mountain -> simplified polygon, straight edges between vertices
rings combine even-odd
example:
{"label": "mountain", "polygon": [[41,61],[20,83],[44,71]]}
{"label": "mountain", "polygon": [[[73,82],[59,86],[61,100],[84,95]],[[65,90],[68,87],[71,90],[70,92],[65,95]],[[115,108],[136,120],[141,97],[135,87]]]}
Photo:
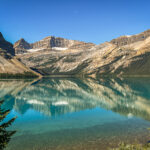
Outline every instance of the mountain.
{"label": "mountain", "polygon": [[[91,43],[87,43],[59,38],[52,37],[48,37],[38,42],[31,44],[29,44],[31,49],[26,49],[27,53],[16,56],[27,66],[38,72],[43,75],[58,75],[81,76],[90,76],[99,78],[101,76],[149,76],[150,74],[150,30],[146,31],[136,35],[128,36],[130,35],[120,37],[112,40],[110,42],[106,42],[99,45],[95,45]],[[19,51],[22,51],[21,47]]]}
{"label": "mountain", "polygon": [[23,38],[21,39],[14,44],[15,54],[20,54],[28,52],[27,51],[27,49],[31,49],[32,48],[28,42],[26,42]]}
{"label": "mountain", "polygon": [[10,57],[10,55],[14,56],[15,54],[15,52],[13,48],[13,45],[5,40],[1,32],[0,33],[0,55],[3,55],[5,57]]}
{"label": "mountain", "polygon": [[52,51],[59,50],[76,49],[80,50],[84,48],[90,48],[95,45],[91,43],[87,43],[74,40],[70,40],[62,38],[52,36],[48,36],[50,37],[47,37],[37,42],[30,44],[26,41],[23,39],[21,39],[14,44],[14,47],[16,54],[21,54],[31,52],[35,52],[40,51],[40,53],[42,49],[42,51],[47,50]]}
{"label": "mountain", "polygon": [[0,35],[0,77],[22,77],[20,76],[25,77],[34,77],[38,75],[38,73],[36,73],[29,68],[27,67],[23,64],[17,59],[16,59],[14,55],[15,55],[15,51],[12,44],[6,41],[3,36],[1,32]]}
{"label": "mountain", "polygon": [[131,44],[136,42],[143,41],[150,36],[150,30],[149,30],[142,32],[142,33],[131,36],[131,35],[126,36],[122,36],[116,39],[114,39],[110,42],[117,45],[118,46],[122,46]]}

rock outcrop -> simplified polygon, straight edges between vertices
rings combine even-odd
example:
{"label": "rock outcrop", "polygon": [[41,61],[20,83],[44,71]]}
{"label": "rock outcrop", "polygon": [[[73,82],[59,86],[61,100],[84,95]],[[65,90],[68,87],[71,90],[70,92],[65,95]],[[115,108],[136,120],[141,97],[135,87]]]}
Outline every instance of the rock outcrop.
{"label": "rock outcrop", "polygon": [[58,38],[51,36],[49,37],[47,37],[42,40],[38,42],[36,42],[32,44],[31,44],[33,48],[50,48],[57,47],[68,48],[74,45],[81,44],[85,43],[83,42],[72,40],[68,40],[63,38],[59,38],[58,36]]}

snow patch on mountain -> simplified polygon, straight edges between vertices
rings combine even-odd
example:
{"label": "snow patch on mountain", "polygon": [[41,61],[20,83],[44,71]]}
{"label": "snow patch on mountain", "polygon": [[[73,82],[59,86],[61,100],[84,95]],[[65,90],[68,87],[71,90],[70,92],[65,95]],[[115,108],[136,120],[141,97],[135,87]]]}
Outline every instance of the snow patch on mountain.
{"label": "snow patch on mountain", "polygon": [[67,50],[69,48],[61,47],[54,47],[51,49],[56,50],[61,50],[59,51]]}
{"label": "snow patch on mountain", "polygon": [[29,53],[40,51],[45,49],[43,48],[39,48],[37,49],[32,49],[26,50],[29,52],[31,52]]}

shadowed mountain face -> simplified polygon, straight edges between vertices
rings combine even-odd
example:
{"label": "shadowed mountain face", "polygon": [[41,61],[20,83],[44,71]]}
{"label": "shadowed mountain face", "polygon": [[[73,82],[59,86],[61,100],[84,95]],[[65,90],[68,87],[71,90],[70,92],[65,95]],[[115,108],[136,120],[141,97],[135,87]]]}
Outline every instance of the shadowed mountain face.
{"label": "shadowed mountain face", "polygon": [[15,50],[13,49],[13,45],[5,40],[1,32],[0,33],[0,55],[1,55],[7,58],[11,58],[10,57],[15,55]]}
{"label": "shadowed mountain face", "polygon": [[[83,76],[90,76],[94,77],[107,76],[150,76],[150,70],[149,68],[150,64],[150,29],[144,32],[136,35],[130,36],[123,36],[108,42],[99,45],[95,45],[90,43],[85,43],[77,41],[62,39],[63,38],[48,37],[40,41],[33,44],[29,44],[31,49],[24,44],[24,49],[26,50],[26,54],[23,54],[17,56],[25,65],[37,71],[43,75],[60,75]],[[22,46],[18,41],[14,46],[16,50],[21,49],[22,54]]]}
{"label": "shadowed mountain face", "polygon": [[13,57],[15,54],[15,52],[13,48],[13,45],[5,40],[1,32],[0,33],[0,48],[4,50],[6,54],[7,53],[8,53],[12,55]]}
{"label": "shadowed mountain face", "polygon": [[5,104],[7,108],[14,109],[23,115],[27,110],[31,109],[35,110],[49,116],[59,115],[71,112],[75,112],[92,108],[99,107],[109,110],[111,110],[122,115],[130,117],[134,116],[142,118],[150,121],[150,79],[146,78],[140,79],[142,78],[132,79],[133,78],[125,79],[104,79],[98,80],[90,79],[82,80],[76,79],[72,79],[46,78],[36,81],[0,81],[0,99],[6,99]]}

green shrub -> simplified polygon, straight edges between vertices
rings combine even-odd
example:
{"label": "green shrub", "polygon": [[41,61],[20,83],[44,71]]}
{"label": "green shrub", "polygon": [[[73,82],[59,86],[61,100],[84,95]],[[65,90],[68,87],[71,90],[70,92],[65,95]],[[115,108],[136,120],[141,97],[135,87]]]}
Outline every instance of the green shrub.
{"label": "green shrub", "polygon": [[16,133],[16,131],[7,131],[6,127],[7,128],[13,123],[16,118],[16,117],[13,118],[6,122],[3,121],[7,116],[10,112],[10,110],[3,110],[1,107],[4,101],[0,101],[0,150],[2,150],[6,147],[10,140],[12,135]]}
{"label": "green shrub", "polygon": [[121,143],[122,144],[119,144],[118,148],[111,149],[114,150],[150,150],[150,144],[141,145],[139,144],[134,145]]}
{"label": "green shrub", "polygon": [[34,78],[39,77],[37,75],[31,72],[25,72],[23,73],[18,73],[14,74],[6,73],[0,73],[0,78],[7,78],[5,79],[14,78]]}

